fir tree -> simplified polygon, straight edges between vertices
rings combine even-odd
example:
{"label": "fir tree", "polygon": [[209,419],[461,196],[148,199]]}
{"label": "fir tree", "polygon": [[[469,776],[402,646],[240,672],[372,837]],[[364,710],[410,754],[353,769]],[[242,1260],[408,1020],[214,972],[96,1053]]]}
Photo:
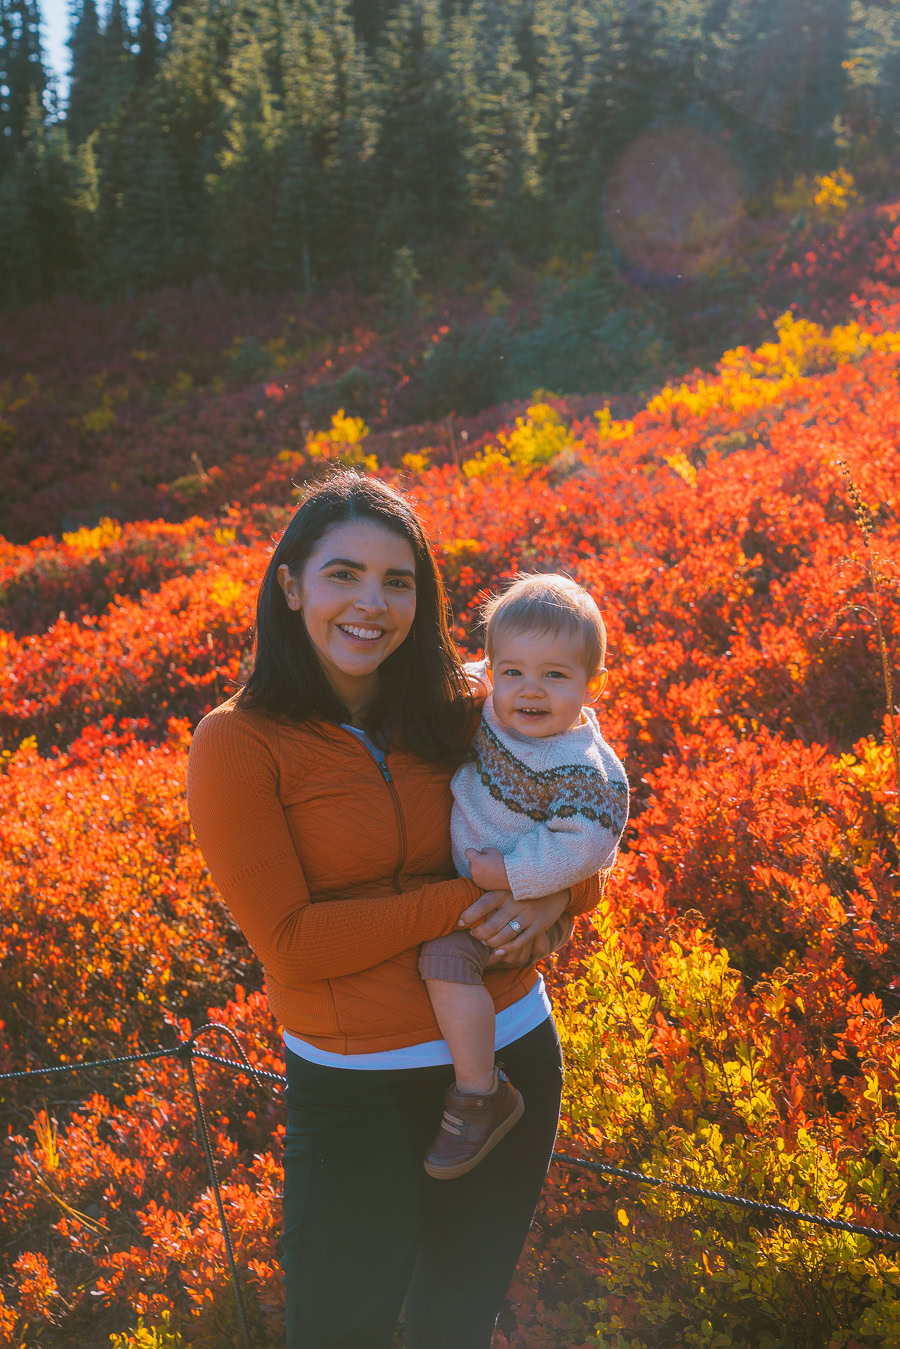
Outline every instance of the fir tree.
{"label": "fir tree", "polygon": [[108,14],[103,27],[103,33],[105,44],[111,56],[117,56],[121,52],[131,53],[131,35],[127,17],[121,0],[110,0]]}
{"label": "fir tree", "polygon": [[20,153],[11,158],[0,178],[0,239],[3,245],[0,249],[0,306],[11,309],[31,298],[29,281],[38,269],[34,254],[34,242],[27,229],[26,172]]}
{"label": "fir tree", "polygon": [[374,188],[376,169],[374,154],[378,131],[375,93],[366,52],[351,23],[346,0],[323,0],[307,7],[303,29],[306,54],[289,81],[286,75],[291,64],[286,59],[285,118],[287,164],[282,209],[299,221],[302,164],[303,234],[310,251],[310,266],[303,265],[303,245],[300,250],[303,285],[308,286],[315,277],[330,278],[352,266],[362,281],[372,256],[372,221],[376,210]]}
{"label": "fir tree", "polygon": [[266,266],[271,276],[301,284],[308,293],[313,287],[314,267],[321,271],[320,242],[324,245],[322,218],[328,178],[335,160],[340,124],[338,101],[338,77],[332,44],[320,12],[310,8],[286,10],[282,30],[283,106],[283,135],[279,148],[279,186],[277,211],[266,252]]}
{"label": "fir tree", "polygon": [[499,237],[512,249],[529,241],[535,225],[534,213],[540,189],[537,156],[536,120],[531,102],[527,76],[522,69],[516,45],[481,0],[477,0],[466,14],[455,15],[450,22],[451,65],[461,104],[465,136],[464,147],[466,200],[473,222],[485,235]]}
{"label": "fir tree", "polygon": [[107,120],[114,116],[127,97],[134,84],[135,74],[134,68],[135,58],[132,49],[132,37],[122,0],[110,0],[110,8],[102,34],[102,56],[104,72],[104,102],[103,119]]}
{"label": "fir tree", "polygon": [[569,80],[571,60],[565,33],[566,10],[554,0],[533,0],[531,43],[532,87],[531,94],[535,112],[540,174],[544,191],[549,201],[554,201],[560,194],[566,157],[566,141],[571,110],[569,102]]}
{"label": "fir tree", "polygon": [[660,54],[661,21],[656,0],[603,0],[584,14],[578,28],[580,77],[574,87],[577,95],[573,108],[570,162],[601,180],[622,151],[664,109],[666,65]]}
{"label": "fir tree", "polygon": [[187,215],[169,139],[161,130],[153,117],[134,122],[123,116],[120,127],[119,166],[119,192],[121,207],[114,219],[114,226],[104,244],[102,264],[106,288],[132,295],[167,284],[184,284],[191,279],[196,260],[191,254],[188,238],[192,224]]}
{"label": "fir tree", "polygon": [[0,252],[0,295],[10,307],[30,300],[48,298],[71,279],[79,261],[71,196],[74,178],[65,130],[60,125],[46,126],[45,111],[33,88],[27,105],[21,148],[0,183],[0,236],[6,241]]}
{"label": "fir tree", "polygon": [[871,142],[880,141],[893,151],[900,114],[900,15],[897,6],[858,5],[852,10],[849,43],[852,55],[847,64],[847,105],[842,111],[843,132],[862,137]]}
{"label": "fir tree", "polygon": [[435,246],[465,219],[464,127],[459,93],[454,84],[438,0],[403,0],[387,27],[378,55],[377,80],[381,120],[377,157],[377,179],[382,198],[376,235],[387,260],[403,245],[421,242]]}
{"label": "fir tree", "polygon": [[753,6],[724,1],[714,6],[707,19],[708,55],[703,67],[704,90],[712,106],[737,135],[750,171],[759,183],[800,171],[811,161],[827,167],[833,159],[833,122],[843,103],[846,88],[850,11],[849,0],[798,0],[786,7],[773,0],[760,0]]}
{"label": "fir tree", "polygon": [[35,97],[41,107],[47,83],[43,62],[40,31],[40,18],[36,0],[0,0],[0,172],[10,165],[15,154],[23,148],[29,111]]}
{"label": "fir tree", "polygon": [[154,0],[141,0],[136,38],[138,49],[135,60],[135,75],[139,84],[146,85],[156,73],[159,56],[159,39],[157,29],[157,18]]}
{"label": "fir tree", "polygon": [[9,7],[9,0],[0,0],[0,179],[15,158],[17,137],[14,128],[14,108],[9,67],[13,43],[13,25]]}
{"label": "fir tree", "polygon": [[235,26],[227,75],[225,138],[217,156],[217,169],[206,179],[213,207],[213,265],[235,285],[259,285],[265,278],[262,255],[278,202],[278,154],[281,135],[282,115],[274,99],[268,73],[266,55],[256,30],[241,20]]}
{"label": "fir tree", "polygon": [[72,53],[71,86],[66,119],[71,145],[77,146],[100,124],[106,105],[104,86],[105,67],[103,41],[94,0],[76,0],[76,7],[73,17],[73,29],[68,44]]}
{"label": "fir tree", "polygon": [[103,257],[102,243],[98,226],[101,203],[101,178],[98,151],[99,130],[95,130],[75,149],[73,170],[74,188],[71,198],[76,233],[79,241],[80,254],[89,270],[95,271]]}
{"label": "fir tree", "polygon": [[190,276],[209,272],[212,206],[208,181],[219,169],[217,157],[222,146],[228,95],[226,84],[231,37],[231,17],[223,10],[212,11],[202,2],[183,6],[154,80],[147,116],[159,135],[166,142],[177,177],[179,204],[187,223],[183,236],[183,260]]}
{"label": "fir tree", "polygon": [[388,22],[397,8],[397,0],[350,0],[349,16],[356,33],[370,52],[374,52],[384,35]]}

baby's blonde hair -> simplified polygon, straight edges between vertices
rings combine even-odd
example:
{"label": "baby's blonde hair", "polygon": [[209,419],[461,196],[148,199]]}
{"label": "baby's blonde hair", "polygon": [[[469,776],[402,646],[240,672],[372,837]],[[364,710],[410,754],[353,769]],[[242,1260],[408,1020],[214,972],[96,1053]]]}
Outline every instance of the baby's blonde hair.
{"label": "baby's blonde hair", "polygon": [[590,595],[572,579],[563,575],[534,573],[518,575],[509,587],[499,594],[490,597],[480,609],[485,628],[485,648],[488,659],[492,664],[499,637],[512,631],[540,633],[555,636],[562,634],[574,636],[581,641],[585,666],[589,679],[599,669],[604,668],[607,638],[605,625],[598,606]]}

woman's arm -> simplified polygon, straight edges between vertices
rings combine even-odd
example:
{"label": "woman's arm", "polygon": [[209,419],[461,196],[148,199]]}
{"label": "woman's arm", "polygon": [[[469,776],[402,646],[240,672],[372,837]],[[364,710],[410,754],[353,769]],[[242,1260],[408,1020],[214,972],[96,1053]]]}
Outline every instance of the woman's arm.
{"label": "woman's arm", "polygon": [[196,729],[189,753],[187,783],[188,809],[195,836],[216,887],[256,955],[277,981],[290,985],[311,980],[340,977],[378,964],[399,952],[455,929],[460,912],[482,893],[473,881],[463,878],[430,883],[398,895],[312,902],[278,794],[278,766],[265,726],[237,713],[210,714]]}

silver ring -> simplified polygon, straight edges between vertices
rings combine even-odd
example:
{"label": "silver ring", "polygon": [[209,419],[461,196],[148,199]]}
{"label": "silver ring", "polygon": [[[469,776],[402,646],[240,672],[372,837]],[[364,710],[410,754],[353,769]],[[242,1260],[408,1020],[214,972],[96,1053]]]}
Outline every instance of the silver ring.
{"label": "silver ring", "polygon": [[521,921],[514,919],[509,921],[507,925],[511,928],[516,935],[520,933],[522,926]]}

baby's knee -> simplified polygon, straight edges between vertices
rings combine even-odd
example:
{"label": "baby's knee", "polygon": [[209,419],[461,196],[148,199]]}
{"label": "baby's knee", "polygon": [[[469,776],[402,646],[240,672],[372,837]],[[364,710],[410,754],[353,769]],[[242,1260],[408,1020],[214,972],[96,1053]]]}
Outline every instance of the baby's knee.
{"label": "baby's knee", "polygon": [[477,939],[467,930],[460,930],[422,944],[419,952],[418,967],[420,975],[425,980],[433,979],[465,984],[481,984],[483,973],[491,948]]}

